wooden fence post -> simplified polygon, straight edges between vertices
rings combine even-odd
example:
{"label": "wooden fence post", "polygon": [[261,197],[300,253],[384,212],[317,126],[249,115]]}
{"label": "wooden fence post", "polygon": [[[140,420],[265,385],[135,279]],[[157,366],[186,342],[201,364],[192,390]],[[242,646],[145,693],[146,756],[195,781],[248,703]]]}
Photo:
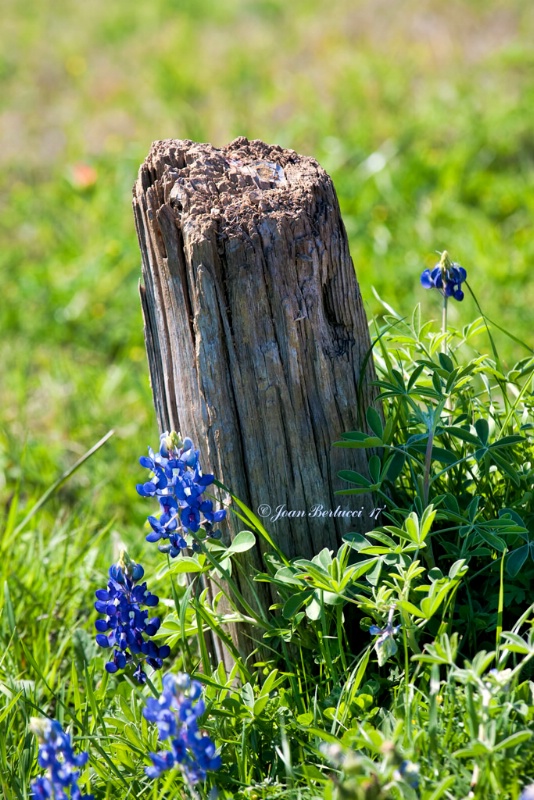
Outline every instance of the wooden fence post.
{"label": "wooden fence post", "polygon": [[[367,474],[366,451],[331,448],[341,434],[366,424],[358,417],[358,403],[364,410],[374,399],[372,358],[363,363],[370,346],[368,326],[332,181],[315,160],[285,149],[240,137],[222,149],[181,139],[154,142],[134,184],[134,210],[143,263],[142,303],[151,382],[160,431],[174,429],[192,438],[201,453],[204,471],[211,471],[263,520],[274,540],[291,557],[311,557],[325,547],[337,550],[344,532],[372,528],[370,496],[335,497],[334,490],[348,487],[335,474],[346,466]],[[262,541],[247,555],[253,568],[262,569]],[[335,515],[336,509],[362,511],[360,518]],[[245,526],[237,519],[229,519],[230,536]]]}

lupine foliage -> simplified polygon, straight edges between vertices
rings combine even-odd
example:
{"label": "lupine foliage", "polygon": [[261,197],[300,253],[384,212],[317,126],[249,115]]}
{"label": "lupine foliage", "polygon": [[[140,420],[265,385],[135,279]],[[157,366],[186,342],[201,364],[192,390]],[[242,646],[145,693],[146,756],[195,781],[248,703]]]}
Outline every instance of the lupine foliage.
{"label": "lupine foliage", "polygon": [[[77,657],[85,678],[69,677],[75,692],[55,691],[54,675],[42,676],[34,659],[30,661],[42,687],[11,695],[16,714],[31,706],[59,709],[92,757],[76,756],[67,747],[65,787],[82,780],[97,800],[126,789],[135,797],[206,796],[215,786],[221,798],[321,797],[327,800],[501,798],[527,800],[534,773],[534,684],[530,679],[534,654],[534,618],[527,591],[532,575],[532,405],[534,361],[531,355],[506,370],[494,348],[491,356],[475,352],[474,339],[490,333],[483,318],[458,331],[422,324],[418,308],[408,321],[390,312],[376,332],[374,351],[381,402],[377,408],[361,409],[361,429],[345,433],[336,447],[370,449],[368,475],[345,469],[340,475],[349,485],[338,494],[345,498],[371,492],[383,509],[381,525],[365,535],[347,532],[337,553],[324,549],[311,560],[286,558],[252,511],[239,503],[239,514],[250,525],[225,548],[213,535],[213,523],[224,516],[203,493],[215,480],[202,474],[192,441],[164,433],[159,451],[140,461],[151,473],[138,492],[159,502],[160,514],[149,519],[149,541],[163,541],[157,585],[162,604],[172,606],[163,619],[149,620],[147,609],[159,602],[142,581],[144,568],[124,554],[109,571],[108,589],[97,591],[97,644],[115,648],[112,660],[102,664],[79,622]],[[232,573],[243,568],[232,556],[253,546],[259,536],[271,550],[268,572],[247,577],[271,583],[280,600],[269,614],[241,595]],[[243,659],[223,627],[229,619],[238,621],[267,646],[261,660]],[[210,659],[206,635],[209,630],[235,656],[230,672]],[[34,796],[63,798],[52,793],[54,772],[35,778]],[[464,273],[448,275],[455,283],[451,292],[437,285],[445,301],[466,281]],[[220,587],[220,595],[210,600],[204,587],[207,575]],[[85,766],[82,777],[68,771],[75,765]],[[231,613],[220,610],[223,594]],[[52,721],[46,730],[62,730]],[[128,661],[137,663],[130,677]]]}

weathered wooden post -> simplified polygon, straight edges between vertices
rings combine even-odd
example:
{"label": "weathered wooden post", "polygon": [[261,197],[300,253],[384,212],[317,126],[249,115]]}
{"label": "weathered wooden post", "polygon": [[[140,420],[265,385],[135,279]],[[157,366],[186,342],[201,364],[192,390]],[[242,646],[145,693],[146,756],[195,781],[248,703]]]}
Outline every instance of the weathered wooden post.
{"label": "weathered wooden post", "polygon": [[[337,548],[345,531],[371,529],[371,497],[339,498],[333,492],[346,486],[335,474],[346,466],[366,473],[366,452],[331,447],[341,434],[358,426],[358,396],[364,409],[374,397],[372,359],[359,376],[370,342],[367,323],[332,180],[316,161],[285,149],[240,137],[222,149],[181,139],[155,142],[139,172],[133,203],[143,263],[142,303],[152,388],[160,430],[176,429],[191,437],[202,452],[202,464],[252,509],[260,512],[273,538],[289,556],[312,557],[324,547]],[[253,568],[263,568],[259,548],[246,554]],[[335,515],[336,510],[361,509],[361,518]],[[231,536],[244,527],[239,521],[230,519]]]}

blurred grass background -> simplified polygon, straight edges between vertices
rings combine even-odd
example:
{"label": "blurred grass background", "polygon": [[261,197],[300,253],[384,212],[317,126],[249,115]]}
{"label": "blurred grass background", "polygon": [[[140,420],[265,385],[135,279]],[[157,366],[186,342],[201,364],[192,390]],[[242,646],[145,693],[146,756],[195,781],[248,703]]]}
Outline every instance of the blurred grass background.
{"label": "blurred grass background", "polygon": [[[222,145],[239,135],[280,143],[318,159],[334,178],[369,316],[381,310],[370,287],[404,314],[420,300],[427,315],[439,317],[439,298],[419,287],[419,273],[436,262],[435,251],[447,248],[464,267],[485,313],[532,344],[534,169],[534,6],[530,0],[271,0],[157,0],[147,1],[2,0],[2,41],[0,65],[0,505],[6,511],[18,485],[23,505],[43,490],[111,427],[117,435],[65,485],[47,512],[53,516],[74,508],[98,529],[111,522],[121,534],[144,541],[139,527],[149,511],[132,486],[141,477],[135,458],[158,439],[148,380],[137,291],[140,261],[130,204],[131,187],[152,140],[175,136]],[[472,299],[451,309],[452,324],[466,324],[478,314]],[[527,355],[500,338],[502,351],[507,361]]]}

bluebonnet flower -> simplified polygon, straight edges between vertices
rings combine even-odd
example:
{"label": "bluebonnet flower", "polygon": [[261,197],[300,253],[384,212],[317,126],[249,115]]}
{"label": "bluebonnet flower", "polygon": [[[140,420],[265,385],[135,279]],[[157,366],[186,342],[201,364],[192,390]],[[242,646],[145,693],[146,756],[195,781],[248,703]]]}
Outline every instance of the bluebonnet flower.
{"label": "bluebonnet flower", "polygon": [[467,274],[465,269],[455,262],[451,261],[446,251],[443,252],[440,262],[432,270],[428,269],[424,270],[421,276],[421,283],[424,288],[436,288],[446,297],[453,297],[458,301],[462,301],[464,297],[464,293],[461,288],[461,284],[466,280]]}
{"label": "bluebonnet flower", "polygon": [[104,619],[97,620],[95,626],[98,632],[96,639],[97,644],[104,648],[114,648],[113,653],[105,668],[110,673],[114,673],[125,668],[132,661],[136,667],[133,676],[141,683],[146,682],[146,674],[143,669],[144,661],[155,669],[161,668],[163,659],[169,655],[170,649],[167,645],[159,646],[145,637],[153,637],[161,625],[158,617],[148,619],[149,611],[140,609],[140,605],[149,608],[157,606],[159,598],[148,591],[146,583],[138,584],[144,574],[142,566],[132,561],[124,550],[117,564],[112,565],[109,570],[109,581],[106,589],[97,590],[95,608],[100,613],[106,615]]}
{"label": "bluebonnet flower", "polygon": [[414,789],[418,789],[420,781],[419,766],[411,761],[404,759],[400,765],[394,776],[397,780],[401,779],[411,787]]}
{"label": "bluebonnet flower", "polygon": [[391,657],[397,652],[397,645],[394,638],[402,626],[393,626],[393,618],[395,610],[394,604],[389,611],[387,624],[383,629],[375,625],[371,625],[368,632],[372,635],[379,635],[374,645],[377,653],[379,666],[381,666]]}
{"label": "bluebonnet flower", "polygon": [[530,784],[530,785],[525,787],[523,790],[522,794],[520,796],[519,800],[534,800],[534,784]]}
{"label": "bluebonnet flower", "polygon": [[152,766],[146,768],[146,774],[151,778],[157,778],[164,772],[176,766],[181,769],[187,781],[192,785],[206,778],[207,771],[220,769],[221,760],[210,737],[198,729],[198,720],[205,710],[201,684],[183,673],[178,675],[166,674],[163,679],[163,691],[159,699],[148,698],[143,714],[148,721],[157,723],[159,741],[171,739],[170,750],[151,754]]}
{"label": "bluebonnet flower", "polygon": [[182,442],[177,432],[163,433],[160,438],[160,450],[156,454],[150,447],[148,457],[140,457],[140,464],[152,472],[150,480],[136,486],[138,493],[144,497],[158,497],[161,511],[159,517],[149,515],[148,522],[152,530],[145,538],[150,542],[163,542],[158,545],[159,549],[174,558],[189,546],[185,537],[189,534],[193,535],[192,549],[198,551],[199,547],[196,535],[202,527],[208,537],[219,538],[221,533],[213,527],[226,516],[226,509],[215,511],[211,500],[204,500],[203,493],[205,488],[214,483],[214,476],[210,474],[203,475],[199,462],[199,451],[195,450],[192,440],[186,436]]}
{"label": "bluebonnet flower", "polygon": [[30,723],[30,728],[38,737],[40,741],[38,757],[39,766],[43,769],[47,770],[47,774],[36,779],[31,785],[33,796],[37,800],[86,800],[93,800],[93,795],[83,795],[78,787],[79,769],[87,763],[89,753],[83,752],[75,756],[71,745],[70,736],[63,731],[59,722],[55,720],[33,718]]}

